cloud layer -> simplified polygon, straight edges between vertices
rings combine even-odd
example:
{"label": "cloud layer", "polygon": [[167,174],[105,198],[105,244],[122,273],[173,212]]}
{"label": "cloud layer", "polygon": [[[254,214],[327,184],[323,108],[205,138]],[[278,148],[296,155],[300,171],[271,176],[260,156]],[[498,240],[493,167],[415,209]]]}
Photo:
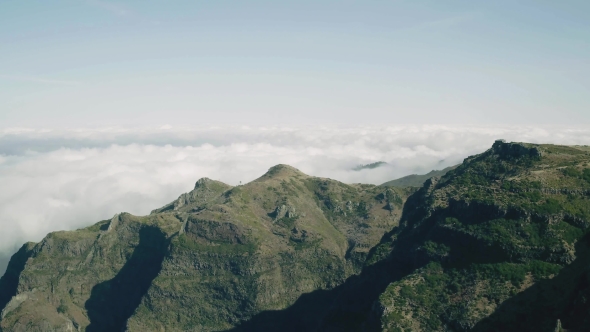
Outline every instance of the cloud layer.
{"label": "cloud layer", "polygon": [[[262,175],[270,167],[279,163],[290,164],[311,175],[333,178],[347,183],[360,182],[379,184],[411,173],[423,173],[458,163],[467,156],[487,150],[495,139],[562,144],[590,144],[590,127],[527,127],[475,126],[469,127],[447,126],[319,127],[203,127],[181,128],[165,126],[160,128],[111,128],[64,130],[48,130],[13,128],[0,130],[0,264],[0,272],[4,271],[6,257],[26,241],[38,241],[50,231],[77,229],[110,217],[121,210],[142,216],[172,200],[192,188],[197,178],[208,177],[233,185],[250,181]],[[354,166],[385,160],[387,166],[371,170],[353,171]]]}

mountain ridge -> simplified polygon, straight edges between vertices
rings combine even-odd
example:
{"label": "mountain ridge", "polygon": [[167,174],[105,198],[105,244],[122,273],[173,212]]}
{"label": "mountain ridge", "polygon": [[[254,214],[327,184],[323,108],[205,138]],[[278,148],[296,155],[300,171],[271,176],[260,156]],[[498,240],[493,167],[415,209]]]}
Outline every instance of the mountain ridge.
{"label": "mountain ridge", "polygon": [[1,331],[104,331],[108,330],[185,331],[409,331],[449,330],[456,331],[528,330],[552,331],[558,323],[570,330],[583,330],[590,315],[590,307],[582,299],[590,295],[587,279],[590,269],[588,230],[590,226],[590,148],[505,142],[498,140],[484,153],[466,158],[464,162],[441,177],[431,177],[418,189],[342,183],[331,179],[311,177],[288,165],[277,165],[253,182],[234,187],[206,178],[197,180],[194,189],[144,217],[122,213],[89,227],[71,232],[52,232],[38,244],[25,244],[13,258],[0,282]]}
{"label": "mountain ridge", "polygon": [[441,170],[433,170],[423,175],[415,174],[408,175],[400,178],[385,182],[380,186],[385,186],[402,187],[400,188],[409,187],[421,187],[426,180],[433,177],[440,177],[446,174],[446,173],[459,166],[460,165],[456,165],[447,167]]}
{"label": "mountain ridge", "polygon": [[[206,178],[197,181],[194,189],[146,216],[134,216],[125,212],[78,231],[51,233],[39,243],[25,250],[26,262],[11,293],[16,294],[2,309],[2,330],[20,330],[27,326],[38,326],[40,330],[83,329],[90,331],[129,329],[158,329],[162,321],[179,330],[193,329],[216,330],[228,328],[262,309],[282,309],[305,292],[334,287],[353,273],[358,273],[369,250],[399,219],[405,193],[399,190],[379,188],[373,185],[349,185],[333,180],[308,176],[290,166],[276,165],[259,178],[249,183],[234,187]],[[49,276],[43,272],[49,265],[57,274]],[[201,310],[197,316],[191,308],[198,303]],[[120,303],[113,310],[107,304],[113,301]],[[177,305],[169,305],[171,297],[178,299]],[[125,294],[130,300],[124,302],[119,294]],[[128,284],[130,290],[116,288]],[[33,307],[41,314],[35,317]],[[17,265],[11,262],[11,272]]]}

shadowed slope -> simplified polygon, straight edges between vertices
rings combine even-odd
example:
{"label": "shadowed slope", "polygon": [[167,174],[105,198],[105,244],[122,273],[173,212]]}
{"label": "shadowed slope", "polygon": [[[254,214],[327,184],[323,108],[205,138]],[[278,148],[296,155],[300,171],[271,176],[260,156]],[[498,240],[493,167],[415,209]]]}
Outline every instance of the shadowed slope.
{"label": "shadowed slope", "polygon": [[[372,312],[372,307],[389,284],[401,279],[420,266],[411,261],[397,258],[405,249],[403,244],[386,255],[384,260],[377,252],[380,246],[389,246],[393,235],[398,233],[398,228],[390,232],[385,234],[377,245],[370,250],[364,267],[359,275],[352,275],[342,284],[330,290],[319,290],[301,295],[293,305],[283,310],[266,311],[256,315],[228,332],[243,332],[266,331],[273,332],[324,331],[328,332],[379,331],[381,326]],[[407,199],[415,200],[416,194]],[[399,234],[403,238],[408,231]],[[404,208],[404,215],[410,214]]]}
{"label": "shadowed slope", "polygon": [[139,243],[133,252],[132,256],[114,278],[94,286],[90,297],[85,306],[88,311],[88,316],[91,324],[86,328],[86,332],[111,331],[123,331],[127,320],[134,312],[153,280],[158,275],[168,244],[165,234],[155,226],[142,227],[139,233]]}
{"label": "shadowed slope", "polygon": [[17,290],[20,274],[24,270],[27,260],[31,254],[31,249],[34,244],[32,243],[27,243],[20,248],[18,252],[13,255],[9,263],[5,273],[0,280],[0,313],[4,309],[13,296],[17,295]]}
{"label": "shadowed slope", "polygon": [[576,253],[578,257],[575,261],[561,270],[558,275],[551,279],[541,280],[529,288],[509,299],[500,305],[492,315],[478,322],[472,330],[477,332],[490,331],[552,331],[556,325],[557,319],[561,321],[564,328],[568,331],[588,331],[590,327],[590,271],[590,251],[588,245],[590,241],[590,236],[586,237],[578,242]]}

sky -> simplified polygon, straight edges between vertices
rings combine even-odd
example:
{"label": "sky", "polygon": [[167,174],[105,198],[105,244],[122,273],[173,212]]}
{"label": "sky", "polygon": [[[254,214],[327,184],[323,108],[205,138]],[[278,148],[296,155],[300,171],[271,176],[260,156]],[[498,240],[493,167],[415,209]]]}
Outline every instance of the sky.
{"label": "sky", "polygon": [[[26,241],[40,241],[48,232],[85,227],[123,211],[142,216],[191,190],[198,178],[207,177],[235,185],[253,180],[278,163],[290,164],[311,175],[334,178],[342,182],[379,184],[412,173],[422,174],[461,162],[465,157],[488,150],[495,139],[558,144],[590,144],[590,1],[454,1],[306,1],[203,1],[1,0],[0,11],[0,275],[12,253]],[[388,165],[372,170],[353,171],[355,166],[384,160]]]}
{"label": "sky", "polygon": [[2,0],[0,4],[0,127],[75,127],[228,124],[268,125],[281,124],[453,124],[590,124],[590,2],[582,0],[562,1],[527,0],[513,1],[392,1],[374,0],[222,1],[146,0],[109,1],[97,0]]}

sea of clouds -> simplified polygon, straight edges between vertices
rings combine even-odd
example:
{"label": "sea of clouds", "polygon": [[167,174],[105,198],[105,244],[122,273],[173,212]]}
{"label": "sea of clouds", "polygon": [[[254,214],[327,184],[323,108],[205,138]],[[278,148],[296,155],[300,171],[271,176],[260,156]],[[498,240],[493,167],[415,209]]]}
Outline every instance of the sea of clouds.
{"label": "sea of clouds", "polygon": [[[251,181],[265,173],[271,166],[282,163],[291,165],[310,175],[333,178],[348,183],[360,182],[378,184],[413,173],[419,174],[459,163],[467,156],[486,151],[498,137],[511,141],[563,144],[590,144],[590,127],[458,126],[364,126],[352,127],[324,126],[290,127],[286,126],[264,127],[224,126],[137,128],[46,129],[12,128],[0,129],[0,274],[4,270],[10,256],[26,241],[40,241],[48,232],[85,227],[123,211],[142,216],[192,189],[197,178],[208,177],[234,185]],[[371,170],[353,171],[354,166],[385,160],[386,166]]]}

